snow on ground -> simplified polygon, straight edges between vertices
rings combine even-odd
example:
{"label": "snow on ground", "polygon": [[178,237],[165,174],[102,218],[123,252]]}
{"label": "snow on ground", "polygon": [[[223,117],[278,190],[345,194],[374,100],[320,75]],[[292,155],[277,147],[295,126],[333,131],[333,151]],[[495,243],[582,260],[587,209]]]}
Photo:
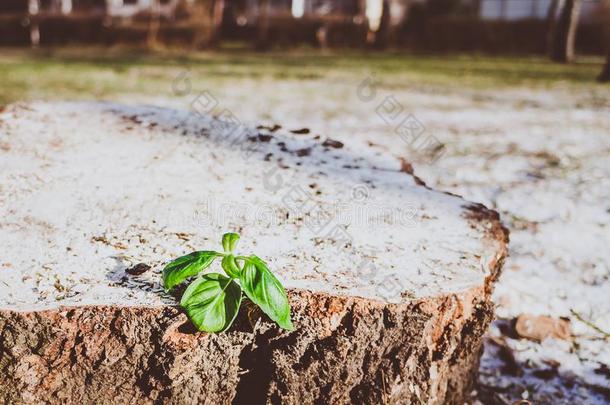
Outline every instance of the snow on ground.
{"label": "snow on ground", "polygon": [[[276,123],[293,128],[309,127],[314,132],[344,141],[387,150],[412,162],[418,175],[431,187],[453,192],[498,210],[511,233],[510,257],[495,291],[498,319],[491,328],[481,365],[476,397],[481,403],[512,403],[523,398],[536,403],[569,404],[598,404],[610,402],[610,256],[610,90],[606,87],[582,90],[572,88],[485,90],[446,89],[366,81],[376,75],[364,76],[356,80],[342,79],[307,81],[240,80],[229,85],[212,85],[170,98],[128,100],[190,108],[204,89],[216,98],[215,110],[227,108],[244,122]],[[510,320],[523,313],[569,318],[573,337],[567,340],[549,338],[539,342],[516,338],[510,331]],[[446,145],[445,153],[435,162],[422,147],[410,148],[395,130],[407,114],[412,114],[425,128],[424,136],[432,135]]]}

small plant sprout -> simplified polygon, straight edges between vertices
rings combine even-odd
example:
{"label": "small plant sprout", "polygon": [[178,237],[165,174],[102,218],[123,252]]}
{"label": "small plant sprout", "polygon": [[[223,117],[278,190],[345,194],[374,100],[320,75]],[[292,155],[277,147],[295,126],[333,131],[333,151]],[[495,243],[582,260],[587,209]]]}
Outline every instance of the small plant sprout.
{"label": "small plant sprout", "polygon": [[[188,278],[198,275],[186,289],[179,303],[198,330],[208,332],[222,332],[229,328],[236,317],[240,307],[243,294],[281,327],[287,330],[293,330],[288,299],[285,290],[279,281],[272,273],[265,262],[255,255],[243,256],[233,253],[240,236],[235,233],[225,233],[222,238],[223,252],[209,251],[197,251],[178,258],[167,265],[163,271],[163,286],[168,291]],[[203,273],[217,258],[221,258],[221,266],[226,275],[219,273]]]}

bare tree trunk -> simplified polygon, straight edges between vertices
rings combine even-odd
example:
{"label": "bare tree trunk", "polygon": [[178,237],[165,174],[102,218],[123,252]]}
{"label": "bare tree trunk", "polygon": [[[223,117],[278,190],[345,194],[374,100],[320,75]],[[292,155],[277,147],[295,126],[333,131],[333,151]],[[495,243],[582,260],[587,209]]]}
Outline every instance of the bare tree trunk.
{"label": "bare tree trunk", "polygon": [[321,49],[324,49],[328,48],[328,23],[324,23],[317,31],[316,34],[316,38],[319,45]]}
{"label": "bare tree trunk", "polygon": [[157,47],[158,39],[158,33],[160,25],[160,5],[159,0],[153,0],[151,8],[151,13],[147,38],[147,45],[149,49],[153,49]]}
{"label": "bare tree trunk", "polygon": [[259,3],[258,26],[257,39],[256,48],[260,50],[265,50],[268,46],[269,17],[270,0],[260,0]]}
{"label": "bare tree trunk", "polygon": [[553,49],[554,37],[556,25],[556,19],[557,11],[559,7],[560,0],[551,0],[549,7],[547,11],[546,22],[546,31],[547,35],[546,40],[546,45],[547,53],[549,57],[553,54]]}
{"label": "bare tree trunk", "polygon": [[225,4],[225,0],[214,0],[212,7],[212,31],[210,37],[210,46],[216,46],[220,39],[220,33],[222,26]]}
{"label": "bare tree trunk", "polygon": [[567,63],[572,62],[574,58],[574,45],[580,10],[582,0],[564,0],[563,5],[559,19],[555,28],[551,58],[554,62]]}
{"label": "bare tree trunk", "polygon": [[196,0],[189,8],[189,15],[190,23],[196,27],[192,45],[193,49],[200,49],[209,46],[213,35],[213,7],[206,0]]}
{"label": "bare tree trunk", "polygon": [[383,49],[387,47],[390,28],[390,7],[389,0],[383,0],[382,5],[382,11],[380,23],[378,30],[375,34],[374,47],[378,49]]}
{"label": "bare tree trunk", "polygon": [[[368,24],[366,14],[366,0],[357,0],[357,8],[358,6],[357,19],[358,19],[360,24],[364,26],[367,32],[366,34],[368,34]],[[363,41],[360,45],[364,47],[367,45],[367,35],[365,35],[362,39],[363,39]]]}
{"label": "bare tree trunk", "polygon": [[32,48],[37,48],[40,44],[39,16],[40,8],[40,0],[30,0],[28,3],[28,10],[30,21],[30,41]]}

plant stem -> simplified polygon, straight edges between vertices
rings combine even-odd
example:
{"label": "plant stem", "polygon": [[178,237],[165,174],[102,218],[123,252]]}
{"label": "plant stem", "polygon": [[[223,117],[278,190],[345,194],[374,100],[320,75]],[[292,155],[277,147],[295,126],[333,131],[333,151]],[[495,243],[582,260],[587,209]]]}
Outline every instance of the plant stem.
{"label": "plant stem", "polygon": [[572,315],[573,315],[580,321],[594,330],[603,335],[605,339],[606,339],[610,338],[610,333],[607,332],[603,330],[599,327],[590,321],[586,320],[584,317],[574,310],[571,309],[570,311]]}

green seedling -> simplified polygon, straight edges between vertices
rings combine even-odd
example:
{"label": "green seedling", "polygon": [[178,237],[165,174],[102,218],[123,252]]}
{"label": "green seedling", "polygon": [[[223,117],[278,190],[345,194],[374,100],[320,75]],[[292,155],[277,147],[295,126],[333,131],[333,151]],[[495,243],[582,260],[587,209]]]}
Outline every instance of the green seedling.
{"label": "green seedling", "polygon": [[[198,330],[208,332],[222,332],[230,327],[237,315],[244,295],[281,327],[287,330],[293,330],[290,313],[291,309],[285,290],[263,260],[254,255],[247,256],[235,255],[234,251],[240,236],[235,233],[225,233],[221,239],[224,252],[208,251],[197,251],[178,258],[167,265],[163,271],[163,283],[166,290],[170,290],[190,277],[197,276],[186,289],[180,301],[181,306]],[[225,274],[204,272],[217,258],[221,258],[221,266]]]}

